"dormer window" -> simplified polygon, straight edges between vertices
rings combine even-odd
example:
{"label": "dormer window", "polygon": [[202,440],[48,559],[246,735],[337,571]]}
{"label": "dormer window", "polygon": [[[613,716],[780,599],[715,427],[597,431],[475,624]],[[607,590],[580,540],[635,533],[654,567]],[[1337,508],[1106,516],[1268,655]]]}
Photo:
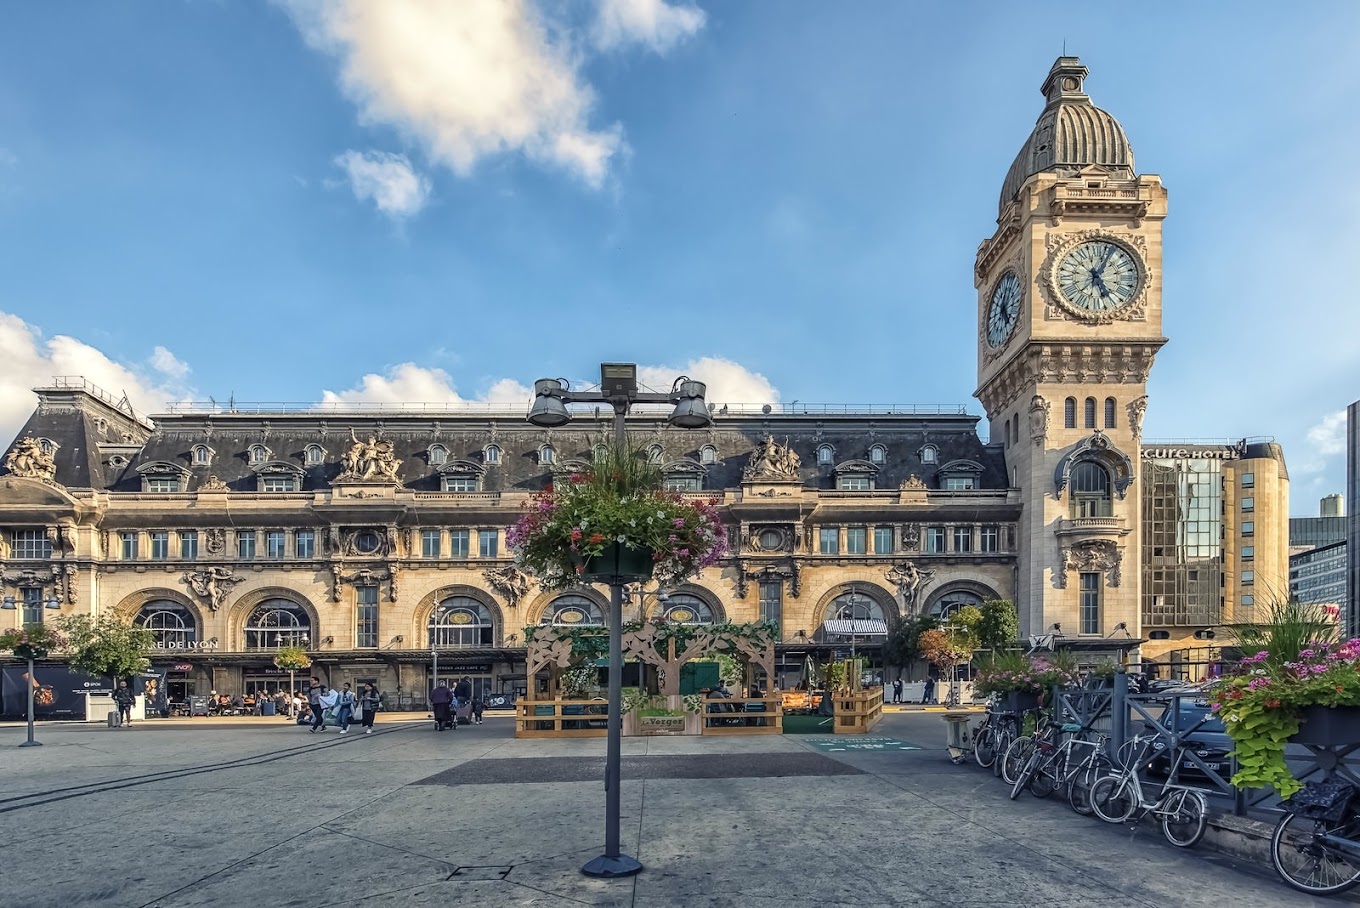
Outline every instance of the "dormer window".
{"label": "dormer window", "polygon": [[481,482],[484,471],[483,465],[467,459],[447,460],[439,469],[441,477],[441,487],[444,492],[461,493],[473,493],[481,491]]}
{"label": "dormer window", "polygon": [[116,454],[110,456],[108,462],[111,467],[119,469],[126,467],[129,463],[128,458],[122,455]]}
{"label": "dormer window", "polygon": [[980,485],[980,479],[983,469],[981,465],[969,460],[954,460],[942,466],[939,473],[940,481],[940,488],[947,491],[964,491],[978,489]]}
{"label": "dormer window", "polygon": [[717,459],[717,451],[716,447],[710,444],[706,444],[700,448],[700,463],[706,465],[715,463]]}
{"label": "dormer window", "polygon": [[250,464],[254,465],[263,464],[269,460],[270,452],[264,445],[258,444],[250,446],[248,450],[248,459]]}
{"label": "dormer window", "polygon": [[818,447],[816,451],[818,465],[829,465],[833,463],[835,452],[832,446],[824,444]]}
{"label": "dormer window", "polygon": [[835,467],[835,475],[836,491],[865,492],[874,490],[874,477],[878,470],[877,466],[862,460],[852,460],[840,464]]}
{"label": "dormer window", "polygon": [[446,462],[448,454],[447,448],[441,444],[432,444],[428,450],[428,461],[431,466],[440,466]]}
{"label": "dormer window", "polygon": [[486,446],[484,450],[484,459],[487,464],[499,464],[501,461],[502,450],[498,445],[492,444]]}
{"label": "dormer window", "polygon": [[212,449],[206,445],[202,444],[198,444],[191,447],[191,462],[196,466],[205,466],[211,463],[213,454]]}
{"label": "dormer window", "polygon": [[646,454],[648,463],[654,465],[659,465],[663,462],[664,456],[664,452],[661,446],[655,444],[648,447]]}
{"label": "dormer window", "polygon": [[886,459],[886,448],[880,444],[875,444],[869,448],[869,458],[870,462],[876,465],[881,465],[885,463]]}
{"label": "dormer window", "polygon": [[316,466],[321,465],[324,461],[324,451],[319,445],[313,444],[308,444],[304,450],[304,463],[308,466]]}
{"label": "dormer window", "polygon": [[287,493],[300,491],[302,486],[303,473],[295,464],[278,461],[261,464],[255,467],[259,493]]}
{"label": "dormer window", "polygon": [[479,480],[476,475],[460,473],[451,473],[443,475],[443,492],[467,493],[479,491]]}
{"label": "dormer window", "polygon": [[184,491],[188,473],[186,469],[176,464],[167,462],[149,462],[138,467],[137,471],[142,477],[142,492],[153,493],[176,493]]}
{"label": "dormer window", "polygon": [[919,453],[922,464],[935,464],[938,460],[938,448],[932,444],[927,444],[921,448]]}
{"label": "dormer window", "polygon": [[538,452],[538,460],[541,465],[551,465],[555,463],[555,449],[550,445],[546,444],[541,446]]}
{"label": "dormer window", "polygon": [[704,473],[704,468],[698,463],[691,459],[682,459],[666,464],[663,468],[663,489],[672,492],[698,492],[702,490]]}
{"label": "dormer window", "polygon": [[38,439],[39,448],[42,452],[42,453],[50,456],[54,454],[57,447],[53,441],[44,437]]}

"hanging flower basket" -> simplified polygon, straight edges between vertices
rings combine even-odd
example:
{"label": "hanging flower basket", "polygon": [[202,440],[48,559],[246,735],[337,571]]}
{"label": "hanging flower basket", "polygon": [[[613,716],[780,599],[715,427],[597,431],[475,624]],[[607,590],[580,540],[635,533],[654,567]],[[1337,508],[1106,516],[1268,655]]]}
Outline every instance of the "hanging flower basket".
{"label": "hanging flower basket", "polygon": [[37,660],[45,658],[48,654],[47,650],[39,647],[28,645],[20,645],[15,647],[13,651],[15,656],[20,659],[27,660]]}
{"label": "hanging flower basket", "polygon": [[606,546],[600,554],[586,557],[582,561],[581,580],[594,583],[623,583],[640,582],[651,577],[655,559],[652,550],[616,542]]}
{"label": "hanging flower basket", "polygon": [[0,652],[8,651],[18,658],[23,660],[45,658],[51,651],[66,646],[66,640],[60,633],[43,623],[31,623],[19,628],[10,629],[0,633]]}
{"label": "hanging flower basket", "polygon": [[1316,705],[1302,708],[1300,718],[1300,731],[1290,738],[1291,743],[1331,747],[1347,745],[1360,741],[1360,706],[1321,706]]}

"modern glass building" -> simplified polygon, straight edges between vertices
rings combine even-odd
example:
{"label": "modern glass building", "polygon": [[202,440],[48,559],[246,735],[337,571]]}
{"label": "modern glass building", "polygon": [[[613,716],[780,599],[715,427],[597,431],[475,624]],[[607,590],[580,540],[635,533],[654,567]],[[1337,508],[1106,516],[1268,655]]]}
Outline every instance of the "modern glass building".
{"label": "modern glass building", "polygon": [[1340,606],[1342,616],[1347,615],[1347,543],[1343,540],[1295,554],[1290,556],[1290,595],[1302,602],[1335,604]]}

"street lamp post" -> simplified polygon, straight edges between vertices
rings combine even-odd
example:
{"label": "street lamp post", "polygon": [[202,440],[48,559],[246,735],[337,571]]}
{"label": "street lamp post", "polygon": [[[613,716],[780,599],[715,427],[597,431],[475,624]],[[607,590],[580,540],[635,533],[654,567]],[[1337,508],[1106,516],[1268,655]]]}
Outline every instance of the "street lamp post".
{"label": "street lamp post", "polygon": [[[18,745],[22,747],[42,746],[41,742],[36,741],[34,732],[35,724],[35,696],[38,685],[34,676],[34,658],[30,648],[27,659],[27,739]],[[7,610],[16,610],[18,606],[13,596],[5,596],[0,602],[0,608]],[[47,610],[59,610],[61,606],[60,600],[54,596],[50,596],[42,603]]]}
{"label": "street lamp post", "polygon": [[[608,403],[614,411],[614,441],[621,449],[626,443],[625,417],[634,403],[674,404],[675,408],[667,421],[680,428],[703,428],[713,422],[705,400],[706,384],[681,376],[667,393],[639,391],[637,365],[630,363],[602,363],[600,389],[591,391],[572,390],[565,380],[546,378],[535,381],[535,398],[527,418],[533,425],[549,428],[565,425],[572,417],[568,403]],[[582,867],[583,874],[599,877],[620,877],[639,873],[644,866],[634,858],[620,852],[621,680],[622,670],[621,637],[623,588],[629,577],[610,577],[608,722],[605,784],[606,790],[606,821],[605,852]]]}
{"label": "street lamp post", "polygon": [[[430,633],[430,645],[432,656],[432,677],[430,687],[432,689],[438,686],[438,660],[437,637],[437,619],[432,617],[429,627]],[[427,691],[427,700],[430,695]]]}

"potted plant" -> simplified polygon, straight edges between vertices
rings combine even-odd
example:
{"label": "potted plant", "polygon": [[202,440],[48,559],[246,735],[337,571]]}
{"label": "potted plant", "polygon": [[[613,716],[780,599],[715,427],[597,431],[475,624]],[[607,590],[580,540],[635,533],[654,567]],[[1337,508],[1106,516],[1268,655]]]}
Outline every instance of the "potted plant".
{"label": "potted plant", "polygon": [[1360,740],[1360,638],[1335,643],[1336,627],[1319,607],[1288,601],[1272,608],[1272,622],[1236,632],[1244,650],[1255,653],[1242,659],[1235,674],[1222,679],[1213,687],[1211,708],[1218,713],[1235,745],[1234,755],[1239,767],[1231,782],[1238,787],[1272,787],[1285,799],[1302,787],[1292,775],[1285,760],[1285,745],[1291,742],[1328,746]]}
{"label": "potted plant", "polygon": [[67,644],[65,637],[49,625],[41,623],[30,623],[19,628],[9,629],[0,633],[0,650],[8,650],[17,658],[29,661],[45,658],[51,651],[64,648]]}
{"label": "potted plant", "polygon": [[718,500],[690,501],[679,494],[662,490],[661,473],[642,453],[629,447],[603,446],[603,456],[585,473],[572,474],[565,482],[556,482],[529,500],[520,519],[507,533],[507,543],[518,564],[536,576],[543,589],[556,590],[584,583],[655,578],[663,585],[676,585],[726,554],[726,531],[716,507]]}
{"label": "potted plant", "polygon": [[1036,708],[1042,687],[1035,677],[1030,660],[1020,653],[995,653],[983,658],[973,680],[974,693],[986,695],[996,694],[1006,696],[1009,710],[1016,712]]}

